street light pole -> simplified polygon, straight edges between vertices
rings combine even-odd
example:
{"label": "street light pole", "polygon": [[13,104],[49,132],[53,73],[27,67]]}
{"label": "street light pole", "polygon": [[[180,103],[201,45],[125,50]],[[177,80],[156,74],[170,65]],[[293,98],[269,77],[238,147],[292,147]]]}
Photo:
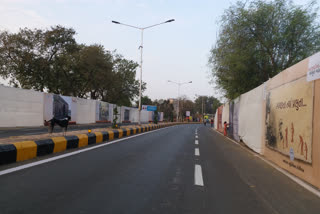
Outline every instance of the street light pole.
{"label": "street light pole", "polygon": [[141,51],[140,58],[140,77],[139,94],[139,104],[138,111],[139,109],[138,123],[140,126],[141,122],[141,108],[142,102],[141,104],[142,88],[142,72],[143,56],[143,28],[141,31],[141,44],[139,48],[140,48],[140,53]]}
{"label": "street light pole", "polygon": [[178,122],[179,115],[180,111],[180,104],[179,100],[180,94],[180,86],[184,84],[192,83],[192,81],[180,83],[181,82],[176,82],[169,80],[167,81],[178,85],[178,99],[177,112],[176,121]]}
{"label": "street light pole", "polygon": [[141,44],[139,48],[140,50],[140,78],[139,95],[139,112],[138,123],[140,126],[141,122],[141,108],[142,102],[141,104],[142,90],[142,73],[143,55],[143,34],[144,30],[150,28],[163,24],[175,21],[174,19],[170,19],[170,20],[156,24],[145,27],[139,27],[126,24],[118,22],[119,21],[112,21],[112,23],[117,24],[123,25],[129,27],[141,30]]}
{"label": "street light pole", "polygon": [[203,99],[204,97],[202,95],[202,118],[203,116],[204,110],[204,106]]}

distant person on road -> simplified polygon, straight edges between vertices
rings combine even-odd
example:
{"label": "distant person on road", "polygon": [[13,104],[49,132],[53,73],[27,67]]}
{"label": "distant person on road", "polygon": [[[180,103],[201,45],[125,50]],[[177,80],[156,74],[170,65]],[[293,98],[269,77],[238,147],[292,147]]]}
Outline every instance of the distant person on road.
{"label": "distant person on road", "polygon": [[227,132],[228,126],[229,125],[225,120],[224,125],[224,136],[227,136]]}
{"label": "distant person on road", "polygon": [[211,119],[210,123],[211,121],[211,127],[213,127],[213,122],[214,122],[212,118]]}
{"label": "distant person on road", "polygon": [[202,121],[204,122],[204,126],[206,126],[206,124],[207,120],[205,119]]}

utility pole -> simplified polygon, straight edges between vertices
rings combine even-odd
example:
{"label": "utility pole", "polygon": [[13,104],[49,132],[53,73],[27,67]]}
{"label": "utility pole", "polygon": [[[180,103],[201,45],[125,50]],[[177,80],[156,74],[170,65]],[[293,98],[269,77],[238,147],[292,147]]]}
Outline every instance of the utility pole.
{"label": "utility pole", "polygon": [[180,111],[179,107],[180,108],[179,98],[180,96],[180,86],[184,84],[192,83],[192,81],[186,82],[180,83],[182,82],[176,82],[169,80],[167,81],[178,85],[178,99],[177,114],[176,121],[178,122]]}
{"label": "utility pole", "polygon": [[139,46],[140,52],[140,77],[139,94],[139,109],[138,107],[139,113],[138,124],[141,125],[141,110],[142,102],[141,104],[142,92],[142,73],[143,55],[143,34],[145,29],[151,28],[162,24],[169,23],[175,21],[174,19],[170,19],[170,20],[149,26],[145,27],[139,27],[126,24],[118,22],[113,20],[112,23],[121,25],[133,28],[140,30],[141,30],[141,45]]}

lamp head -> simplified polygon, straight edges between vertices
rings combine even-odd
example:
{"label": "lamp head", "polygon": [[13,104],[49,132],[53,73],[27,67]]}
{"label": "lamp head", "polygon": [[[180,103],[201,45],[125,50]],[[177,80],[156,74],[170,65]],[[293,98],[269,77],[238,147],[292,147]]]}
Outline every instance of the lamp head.
{"label": "lamp head", "polygon": [[116,24],[120,24],[121,23],[117,21],[113,21],[112,19],[112,23]]}
{"label": "lamp head", "polygon": [[164,23],[167,23],[175,21],[175,19],[171,19],[169,20],[168,20]]}
{"label": "lamp head", "polygon": [[188,82],[191,83],[192,83],[192,81]]}

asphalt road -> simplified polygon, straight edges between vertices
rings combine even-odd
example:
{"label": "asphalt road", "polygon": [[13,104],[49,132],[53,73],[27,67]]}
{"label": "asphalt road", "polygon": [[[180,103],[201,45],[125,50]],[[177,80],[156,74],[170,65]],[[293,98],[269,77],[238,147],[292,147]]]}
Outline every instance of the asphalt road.
{"label": "asphalt road", "polygon": [[[125,214],[173,213],[208,214],[227,213],[264,214],[276,213],[305,214],[320,213],[320,199],[297,184],[249,152],[229,141],[219,134],[202,125],[181,125],[158,130],[75,155],[4,175],[0,176],[0,213],[27,213],[40,214],[55,213],[59,214],[82,213]],[[198,138],[196,139],[196,128]]]}

